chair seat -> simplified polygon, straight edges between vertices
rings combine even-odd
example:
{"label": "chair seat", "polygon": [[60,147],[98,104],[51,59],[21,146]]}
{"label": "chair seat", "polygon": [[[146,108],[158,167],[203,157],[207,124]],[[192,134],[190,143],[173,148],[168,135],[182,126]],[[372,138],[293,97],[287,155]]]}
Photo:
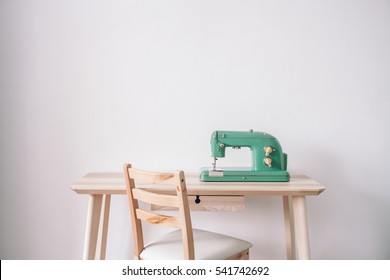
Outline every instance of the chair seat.
{"label": "chair seat", "polygon": [[[222,260],[248,249],[253,246],[252,244],[244,240],[212,232],[197,229],[193,229],[195,253],[195,259],[200,260],[215,260],[219,259]],[[163,236],[146,246],[140,255],[141,258],[145,260],[176,260],[183,259],[183,247],[181,230],[176,230]]]}

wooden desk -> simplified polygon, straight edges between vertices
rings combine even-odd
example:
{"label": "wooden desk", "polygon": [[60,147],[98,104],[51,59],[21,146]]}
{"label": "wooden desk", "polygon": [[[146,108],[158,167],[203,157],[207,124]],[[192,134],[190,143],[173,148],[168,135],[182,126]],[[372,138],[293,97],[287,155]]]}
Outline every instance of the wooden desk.
{"label": "wooden desk", "polygon": [[[305,197],[309,195],[319,195],[326,188],[314,180],[304,175],[299,174],[291,175],[291,182],[245,182],[241,183],[233,182],[200,182],[197,174],[193,174],[187,173],[186,178],[188,195],[211,196],[231,196],[235,195],[252,196],[258,195],[263,196],[271,195],[281,196],[283,200],[287,252],[287,259],[309,259],[310,255],[306,203]],[[70,188],[79,194],[90,194],[85,238],[84,255],[84,259],[105,259],[110,203],[111,195],[116,194],[122,195],[126,193],[124,177],[122,173],[90,173],[71,184]],[[158,186],[158,192],[170,193],[174,192],[174,190]],[[157,190],[156,186],[141,186],[150,189]]]}

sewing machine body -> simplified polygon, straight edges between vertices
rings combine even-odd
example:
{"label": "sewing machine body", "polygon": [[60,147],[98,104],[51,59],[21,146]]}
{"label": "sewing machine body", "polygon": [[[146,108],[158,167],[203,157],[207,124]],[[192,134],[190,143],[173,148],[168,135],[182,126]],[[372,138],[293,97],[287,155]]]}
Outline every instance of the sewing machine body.
{"label": "sewing machine body", "polygon": [[[279,182],[284,182],[289,181],[289,174],[287,171],[287,154],[283,153],[282,149],[277,139],[273,136],[267,133],[254,131],[213,131],[211,138],[211,149],[214,160],[213,169],[202,169],[200,177],[201,181],[210,181],[241,182],[245,181],[252,182],[272,181]],[[216,159],[225,157],[225,151],[226,147],[238,149],[245,147],[250,148],[252,155],[252,168],[232,168],[216,169]]]}

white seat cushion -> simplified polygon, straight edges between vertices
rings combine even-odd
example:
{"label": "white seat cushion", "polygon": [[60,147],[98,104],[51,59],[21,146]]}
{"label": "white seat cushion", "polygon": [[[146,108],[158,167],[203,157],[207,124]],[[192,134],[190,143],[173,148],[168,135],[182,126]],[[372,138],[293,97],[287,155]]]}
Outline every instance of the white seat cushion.
{"label": "white seat cushion", "polygon": [[[250,248],[252,244],[246,241],[228,236],[203,230],[193,229],[195,253],[195,259],[200,260],[222,260],[240,252]],[[140,255],[141,258],[145,260],[175,260],[184,259],[183,247],[181,230],[176,230],[163,236],[154,242],[146,246]]]}

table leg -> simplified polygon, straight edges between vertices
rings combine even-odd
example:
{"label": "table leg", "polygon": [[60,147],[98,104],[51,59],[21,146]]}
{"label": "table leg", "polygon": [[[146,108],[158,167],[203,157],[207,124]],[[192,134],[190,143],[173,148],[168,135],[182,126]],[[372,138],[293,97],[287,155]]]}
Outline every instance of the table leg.
{"label": "table leg", "polygon": [[288,260],[292,260],[296,258],[295,249],[295,234],[293,209],[292,208],[292,201],[291,203],[292,197],[290,196],[283,196],[284,215],[285,227],[286,240],[287,254],[287,258]]}
{"label": "table leg", "polygon": [[109,215],[111,195],[107,194],[103,197],[104,206],[102,211],[103,215],[101,234],[100,256],[100,260],[104,260],[105,259],[108,230]]}
{"label": "table leg", "polygon": [[297,259],[310,259],[309,237],[308,232],[307,214],[306,207],[306,203],[305,196],[292,196],[292,205],[293,209],[295,234],[297,254]]}
{"label": "table leg", "polygon": [[95,259],[96,255],[96,248],[99,229],[99,225],[102,205],[103,195],[90,195],[89,201],[87,221],[86,231],[85,238],[84,252],[83,259],[89,259],[87,260]]}

